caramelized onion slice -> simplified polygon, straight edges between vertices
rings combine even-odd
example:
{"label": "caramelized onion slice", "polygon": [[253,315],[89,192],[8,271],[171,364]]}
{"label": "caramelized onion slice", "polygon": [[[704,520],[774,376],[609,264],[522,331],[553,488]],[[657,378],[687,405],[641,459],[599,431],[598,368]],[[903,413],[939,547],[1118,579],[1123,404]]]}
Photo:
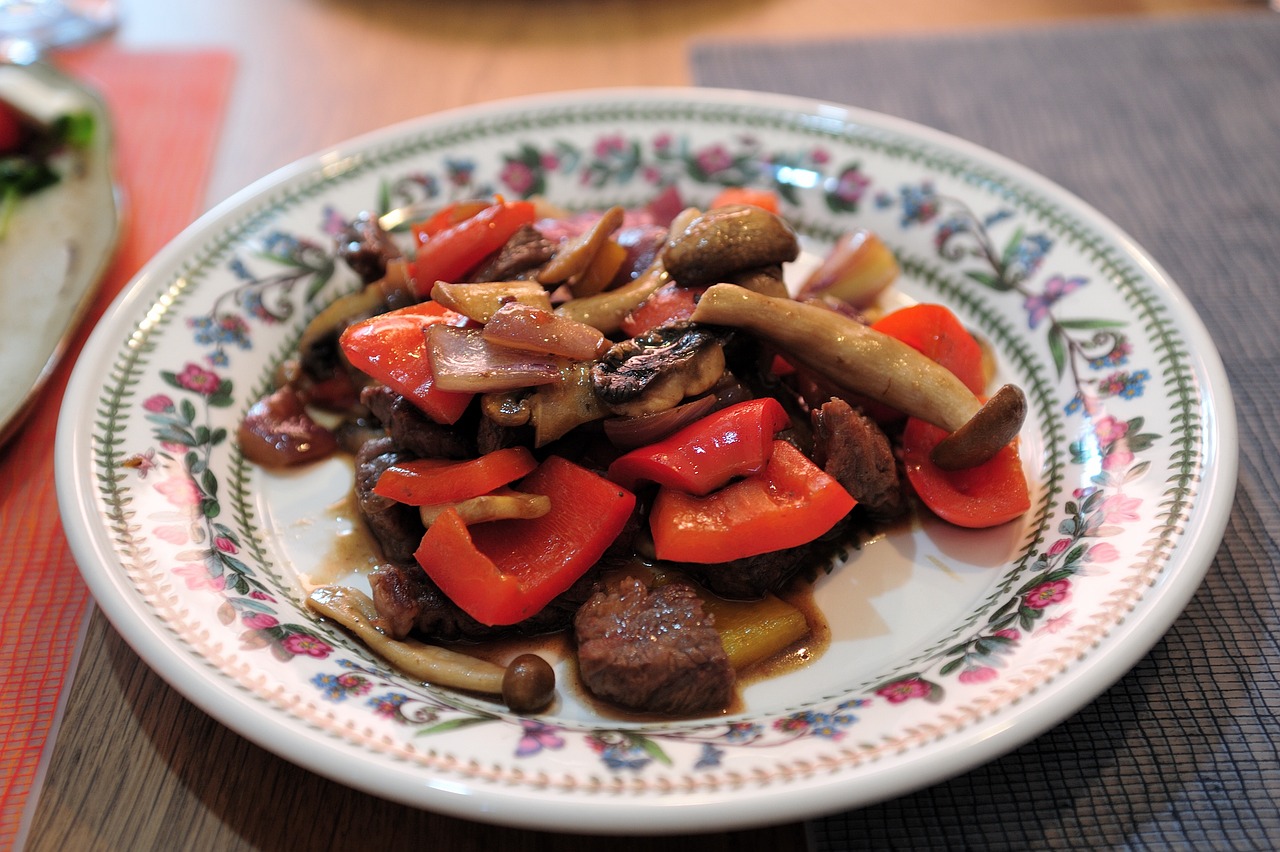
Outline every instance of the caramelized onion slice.
{"label": "caramelized onion slice", "polygon": [[593,327],[539,308],[515,303],[508,303],[496,310],[481,332],[486,341],[512,349],[560,356],[574,360],[592,360],[608,349],[605,337]]}
{"label": "caramelized onion slice", "polygon": [[332,432],[315,422],[309,415],[296,391],[290,386],[285,386],[251,406],[237,429],[237,439],[241,452],[251,461],[264,467],[277,468],[318,461],[332,454],[339,446]]}
{"label": "caramelized onion slice", "polygon": [[427,348],[436,387],[442,390],[482,393],[499,392],[554,383],[559,380],[564,361],[554,356],[524,352],[493,344],[485,340],[480,329],[466,329],[436,324],[428,330]]}
{"label": "caramelized onion slice", "polygon": [[681,428],[709,414],[719,406],[715,394],[708,394],[664,411],[656,413],[631,417],[615,417],[604,420],[602,426],[607,437],[614,446],[620,449],[629,450],[654,443],[672,434]]}

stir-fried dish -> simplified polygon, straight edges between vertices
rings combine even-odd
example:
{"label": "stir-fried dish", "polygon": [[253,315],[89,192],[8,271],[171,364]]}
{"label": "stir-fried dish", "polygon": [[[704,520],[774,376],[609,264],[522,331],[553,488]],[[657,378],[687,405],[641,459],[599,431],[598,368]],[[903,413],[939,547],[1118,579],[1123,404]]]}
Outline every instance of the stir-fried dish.
{"label": "stir-fried dish", "polygon": [[21,200],[57,184],[68,167],[67,155],[88,145],[94,134],[93,116],[70,95],[64,92],[54,92],[28,76],[18,67],[0,68],[0,239],[4,238],[10,220]]}
{"label": "stir-fried dish", "polygon": [[[1027,409],[1022,392],[1012,385],[987,393],[993,370],[986,350],[946,307],[921,303],[887,313],[878,306],[898,271],[892,254],[872,233],[845,236],[791,296],[782,271],[801,254],[799,242],[770,193],[737,188],[701,211],[680,206],[669,191],[644,209],[567,214],[530,201],[459,201],[414,224],[405,246],[371,214],[350,223],[339,253],[365,284],[336,301],[307,326],[273,393],[250,408],[238,432],[245,456],[266,467],[304,464],[343,450],[354,455],[356,502],[380,550],[381,565],[369,575],[370,596],[351,587],[322,586],[309,597],[310,607],[348,627],[391,663],[423,681],[498,695],[518,712],[537,712],[555,699],[555,674],[539,656],[525,653],[504,667],[457,651],[467,643],[569,631],[583,688],[603,703],[647,714],[694,715],[725,711],[744,672],[803,640],[811,629],[804,612],[778,595],[790,584],[808,582],[837,546],[916,510],[964,527],[994,526],[1021,516],[1031,501],[1015,443]],[[339,427],[323,428],[311,414],[323,410],[341,415]]]}

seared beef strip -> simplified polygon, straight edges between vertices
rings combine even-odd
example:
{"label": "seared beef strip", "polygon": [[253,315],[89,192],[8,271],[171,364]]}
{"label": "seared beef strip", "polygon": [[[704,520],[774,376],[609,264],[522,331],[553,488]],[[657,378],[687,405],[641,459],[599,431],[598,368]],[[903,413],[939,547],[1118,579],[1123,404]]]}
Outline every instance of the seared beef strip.
{"label": "seared beef strip", "polygon": [[516,232],[498,252],[474,272],[467,276],[468,280],[474,282],[506,281],[529,277],[528,273],[540,268],[548,262],[555,253],[558,244],[546,238],[534,227],[526,225]]}
{"label": "seared beef strip", "polygon": [[363,283],[367,284],[380,280],[385,276],[388,261],[401,257],[402,252],[391,237],[381,226],[376,216],[366,212],[345,226],[337,238],[338,254],[352,270],[359,275]]}
{"label": "seared beef strip", "polygon": [[355,488],[358,505],[366,525],[379,544],[385,559],[400,563],[413,563],[413,555],[425,530],[415,509],[373,493],[373,488],[384,471],[395,463],[410,459],[408,455],[398,450],[392,437],[381,437],[368,441],[356,455]]}
{"label": "seared beef strip", "polygon": [[725,563],[707,564],[681,563],[680,570],[719,596],[736,600],[757,600],[768,592],[779,590],[803,567],[813,561],[811,555],[815,550],[814,545],[802,545],[797,547],[764,553]]}
{"label": "seared beef strip", "polygon": [[574,617],[580,672],[584,683],[594,695],[622,706],[657,713],[683,715],[711,712],[724,708],[731,699],[736,678],[710,615],[706,614],[692,586],[676,582],[650,590],[641,581],[628,577],[591,596]]}
{"label": "seared beef strip", "polygon": [[[887,438],[874,422],[853,409],[843,400],[833,399],[812,412],[814,461],[860,502],[855,514],[888,521],[905,511],[906,503],[895,460]],[[733,599],[758,599],[767,592],[780,590],[801,568],[820,564],[832,550],[832,541],[848,534],[854,515],[850,515],[828,535],[806,545],[745,558],[723,565],[682,565],[681,569],[716,594]]]}
{"label": "seared beef strip", "polygon": [[590,569],[572,586],[536,614],[516,625],[491,627],[477,622],[444,595],[415,561],[407,564],[387,563],[370,574],[372,597],[379,615],[386,620],[387,633],[398,640],[415,630],[433,641],[479,641],[509,635],[537,635],[561,630],[569,626],[575,612],[591,594],[599,575],[599,569]]}
{"label": "seared beef strip", "polygon": [[475,457],[475,448],[460,429],[435,423],[403,396],[383,385],[371,385],[361,392],[361,401],[386,428],[397,450],[422,458],[438,458],[458,460]]}
{"label": "seared beef strip", "polygon": [[814,461],[837,480],[855,498],[866,513],[877,520],[889,520],[897,517],[905,510],[906,504],[895,458],[887,436],[871,419],[858,412],[842,399],[834,398],[812,412],[814,432]]}

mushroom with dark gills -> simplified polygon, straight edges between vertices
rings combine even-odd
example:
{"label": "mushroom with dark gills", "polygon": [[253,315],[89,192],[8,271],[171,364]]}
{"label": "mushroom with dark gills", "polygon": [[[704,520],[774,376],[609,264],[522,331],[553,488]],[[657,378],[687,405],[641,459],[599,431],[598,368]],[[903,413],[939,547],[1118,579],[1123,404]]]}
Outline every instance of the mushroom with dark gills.
{"label": "mushroom with dark gills", "polygon": [[907,414],[926,421],[951,433],[932,453],[932,462],[946,471],[979,466],[1015,438],[1025,418],[1027,406],[1023,391],[1014,385],[1004,385],[985,404],[952,373],[908,345],[819,305],[761,295],[731,284],[716,284],[705,291],[692,316],[693,323],[741,328],[777,345],[791,358],[843,388],[873,398]]}

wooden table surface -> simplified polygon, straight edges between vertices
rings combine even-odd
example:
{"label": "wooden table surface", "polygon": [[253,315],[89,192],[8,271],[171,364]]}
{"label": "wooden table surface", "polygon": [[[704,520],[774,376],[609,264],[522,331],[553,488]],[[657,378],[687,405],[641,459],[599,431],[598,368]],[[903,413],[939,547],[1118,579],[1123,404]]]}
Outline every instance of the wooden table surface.
{"label": "wooden table surface", "polygon": [[[1239,0],[905,0],[883,4],[827,0],[483,0],[465,3],[440,0],[120,0],[123,23],[115,39],[125,47],[213,46],[231,49],[237,57],[236,81],[207,197],[210,205],[281,165],[357,134],[421,114],[495,98],[591,86],[689,84],[688,47],[699,40],[758,38],[791,39],[1004,27],[1108,15],[1166,15],[1239,7]],[[457,850],[625,850],[690,848],[741,852],[805,849],[804,828],[799,823],[739,832],[668,838],[604,838],[497,828],[415,810],[348,789],[290,764],[233,733],[184,699],[146,666],[95,609],[27,841],[30,850],[419,848]]]}

